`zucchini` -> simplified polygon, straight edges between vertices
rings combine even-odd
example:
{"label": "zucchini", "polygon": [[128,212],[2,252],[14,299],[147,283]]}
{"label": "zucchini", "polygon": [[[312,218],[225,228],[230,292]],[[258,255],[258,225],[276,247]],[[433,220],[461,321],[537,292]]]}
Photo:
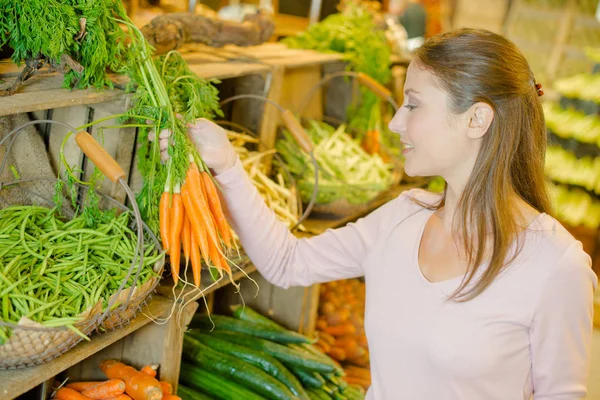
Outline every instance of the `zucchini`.
{"label": "zucchini", "polygon": [[226,341],[211,334],[201,333],[197,331],[190,331],[188,334],[210,348],[220,352],[234,356],[261,369],[274,377],[286,385],[294,395],[298,396],[301,400],[308,400],[308,396],[298,380],[283,364],[273,357],[263,351],[253,349]]}
{"label": "zucchini", "polygon": [[326,380],[327,381],[333,385],[342,389],[346,388],[348,386],[347,382],[342,379],[339,377],[333,374],[323,374],[323,376]]}
{"label": "zucchini", "polygon": [[187,385],[191,387],[208,393],[217,399],[222,400],[238,399],[251,400],[265,400],[265,398],[240,385],[237,384],[226,378],[208,372],[192,364],[182,362],[180,374],[180,380]]}
{"label": "zucchini", "polygon": [[204,328],[213,329],[213,323],[216,330],[221,330],[238,332],[285,344],[290,343],[311,343],[310,339],[298,333],[283,329],[277,329],[265,324],[259,324],[241,320],[231,317],[219,315],[213,315],[209,318],[207,315],[197,314],[193,319],[190,325],[193,328]]}
{"label": "zucchini", "polygon": [[178,395],[181,399],[186,400],[214,400],[214,398],[208,395],[180,384],[178,387]]}
{"label": "zucchini", "polygon": [[216,331],[211,334],[228,341],[258,350],[263,351],[274,357],[286,365],[290,365],[301,368],[305,370],[326,373],[330,373],[334,371],[334,367],[330,364],[324,362],[309,352],[290,348],[280,344],[247,335],[243,335],[230,332]]}
{"label": "zucchini", "polygon": [[290,366],[289,367],[293,374],[297,376],[302,383],[304,387],[309,388],[316,388],[314,389],[321,388],[326,383],[324,378],[319,374],[315,372],[306,371],[300,368]]}
{"label": "zucchini", "polygon": [[260,394],[266,398],[273,400],[281,400],[298,399],[292,393],[284,384],[262,370],[246,362],[229,355],[214,350],[204,345],[189,335],[184,335],[183,350],[183,355],[188,359],[202,368],[230,379]]}
{"label": "zucchini", "polygon": [[311,400],[332,400],[332,399],[327,393],[320,389],[307,389],[308,392],[311,397]]}

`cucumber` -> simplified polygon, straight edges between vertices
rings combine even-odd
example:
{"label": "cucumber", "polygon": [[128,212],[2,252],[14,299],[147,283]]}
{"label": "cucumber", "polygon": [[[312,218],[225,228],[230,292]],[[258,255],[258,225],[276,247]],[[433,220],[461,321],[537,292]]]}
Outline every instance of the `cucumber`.
{"label": "cucumber", "polygon": [[319,374],[315,372],[307,371],[297,367],[289,366],[290,369],[294,375],[298,377],[298,378],[302,383],[304,387],[318,389],[325,385],[325,379]]}
{"label": "cucumber", "polygon": [[348,386],[347,382],[342,379],[341,378],[333,374],[323,374],[323,377],[329,382],[333,385],[342,389],[346,388]]}
{"label": "cucumber", "polygon": [[180,380],[187,385],[191,387],[208,393],[217,399],[222,400],[238,399],[251,400],[265,400],[265,398],[240,385],[237,384],[228,379],[208,372],[192,364],[182,362],[180,374]]}
{"label": "cucumber", "polygon": [[342,367],[331,358],[325,354],[312,344],[305,343],[303,344],[289,344],[288,347],[296,349],[300,351],[307,351],[317,358],[321,360],[325,363],[329,364],[335,369],[334,373],[338,376],[343,376],[344,372]]}
{"label": "cucumber", "polygon": [[247,306],[236,305],[231,307],[233,317],[242,320],[249,322],[267,325],[275,329],[281,329],[286,330],[286,328],[280,325],[274,321],[269,318],[264,316],[251,308]]}
{"label": "cucumber", "polygon": [[332,400],[332,398],[325,392],[320,389],[309,389],[307,390],[312,399],[310,400]]}
{"label": "cucumber", "polygon": [[350,400],[364,400],[365,396],[364,391],[362,391],[355,387],[351,385],[348,385],[347,387],[343,389],[342,393]]}
{"label": "cucumber", "polygon": [[236,333],[221,331],[216,331],[211,334],[226,340],[244,346],[263,351],[274,357],[286,365],[290,365],[298,367],[308,371],[312,371],[326,373],[330,373],[334,371],[334,366],[324,362],[309,352],[290,348],[280,344],[247,335],[243,335]]}
{"label": "cucumber", "polygon": [[211,334],[202,333],[197,331],[191,331],[186,333],[212,349],[238,358],[261,369],[274,377],[286,385],[294,395],[298,396],[301,400],[308,400],[308,396],[298,379],[280,362],[276,359],[263,351],[253,349],[226,341]]}
{"label": "cucumber", "polygon": [[292,393],[284,384],[262,370],[246,362],[229,355],[214,350],[204,345],[189,335],[184,335],[183,350],[183,356],[207,371],[213,372],[230,379],[260,394],[266,398],[273,400],[281,400],[298,399]]}
{"label": "cucumber", "polygon": [[193,328],[205,328],[212,329],[214,324],[216,330],[234,331],[285,344],[290,343],[309,343],[312,341],[304,336],[292,331],[287,330],[277,329],[267,325],[240,320],[232,317],[217,315],[212,315],[210,318],[206,315],[199,314],[194,317],[190,325]]}
{"label": "cucumber", "polygon": [[214,398],[208,395],[192,389],[180,384],[178,387],[178,396],[183,400],[214,400]]}

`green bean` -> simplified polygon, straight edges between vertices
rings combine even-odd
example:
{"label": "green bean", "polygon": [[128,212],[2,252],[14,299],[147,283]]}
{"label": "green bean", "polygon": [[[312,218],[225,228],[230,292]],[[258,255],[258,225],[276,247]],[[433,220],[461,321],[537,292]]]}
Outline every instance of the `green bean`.
{"label": "green bean", "polygon": [[45,304],[42,302],[43,305],[40,307],[36,309],[31,310],[26,316],[27,318],[31,318],[32,316],[41,312],[58,304],[62,303],[62,300],[57,300],[57,301],[50,303]]}
{"label": "green bean", "polygon": [[5,321],[9,321],[9,308],[12,308],[10,302],[10,298],[9,300],[8,294],[4,294],[2,298],[2,308],[3,320]]}
{"label": "green bean", "polygon": [[12,305],[18,310],[21,315],[26,315],[29,311],[28,307],[26,303],[20,299],[16,298],[13,297],[16,295],[12,294],[14,295],[9,295],[9,297],[12,301]]}
{"label": "green bean", "polygon": [[13,283],[6,288],[1,292],[0,293],[0,297],[2,297],[7,294],[13,290],[21,283],[27,279],[28,278],[22,278],[22,279]]}

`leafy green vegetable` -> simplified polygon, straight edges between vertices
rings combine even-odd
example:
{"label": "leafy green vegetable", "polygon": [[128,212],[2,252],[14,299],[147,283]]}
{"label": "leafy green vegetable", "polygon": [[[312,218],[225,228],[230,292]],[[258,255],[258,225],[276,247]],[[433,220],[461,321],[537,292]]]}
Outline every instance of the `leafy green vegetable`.
{"label": "leafy green vegetable", "polygon": [[[314,154],[319,164],[319,175],[317,203],[326,204],[339,199],[344,199],[353,204],[365,203],[390,186],[392,182],[391,166],[384,163],[377,153],[372,156],[365,152],[345,131],[346,126],[342,125],[336,129],[322,122],[310,121],[311,125],[307,132],[315,146]],[[309,156],[305,152],[301,151],[289,132],[284,131],[284,138],[276,142],[276,147],[295,178],[303,201],[308,202],[311,196],[314,185],[314,167]]]}
{"label": "leafy green vegetable", "polygon": [[[391,52],[386,40],[384,32],[376,28],[372,16],[367,9],[360,5],[351,5],[342,13],[331,15],[321,22],[310,26],[308,30],[293,37],[286,38],[283,42],[293,48],[311,49],[323,52],[334,52],[343,54],[345,60],[349,62],[348,68],[357,72],[363,72],[383,84],[387,83],[390,79],[390,62]],[[363,132],[372,128],[371,117],[373,108],[380,106],[380,100],[366,88],[361,88],[361,102],[356,107],[349,110],[349,124],[351,128],[356,128]]]}
{"label": "leafy green vegetable", "polygon": [[45,60],[54,65],[64,64],[62,57],[66,55],[83,67],[83,71],[70,70],[65,74],[63,84],[65,88],[79,88],[113,86],[106,74],[107,67],[115,71],[120,69],[128,54],[125,44],[125,33],[119,26],[114,17],[123,18],[126,14],[121,1],[111,0],[50,0],[46,1],[34,0],[21,0],[0,2],[0,47],[7,43],[14,51],[11,59],[18,64],[40,60],[42,66]]}

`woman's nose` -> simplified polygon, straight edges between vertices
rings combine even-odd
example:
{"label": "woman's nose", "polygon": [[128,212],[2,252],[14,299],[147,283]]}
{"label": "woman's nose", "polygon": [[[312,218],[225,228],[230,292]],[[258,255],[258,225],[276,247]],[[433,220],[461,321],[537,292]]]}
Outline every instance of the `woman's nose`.
{"label": "woman's nose", "polygon": [[400,107],[396,112],[394,116],[388,124],[388,128],[393,132],[400,134],[406,131],[406,115],[404,107]]}

